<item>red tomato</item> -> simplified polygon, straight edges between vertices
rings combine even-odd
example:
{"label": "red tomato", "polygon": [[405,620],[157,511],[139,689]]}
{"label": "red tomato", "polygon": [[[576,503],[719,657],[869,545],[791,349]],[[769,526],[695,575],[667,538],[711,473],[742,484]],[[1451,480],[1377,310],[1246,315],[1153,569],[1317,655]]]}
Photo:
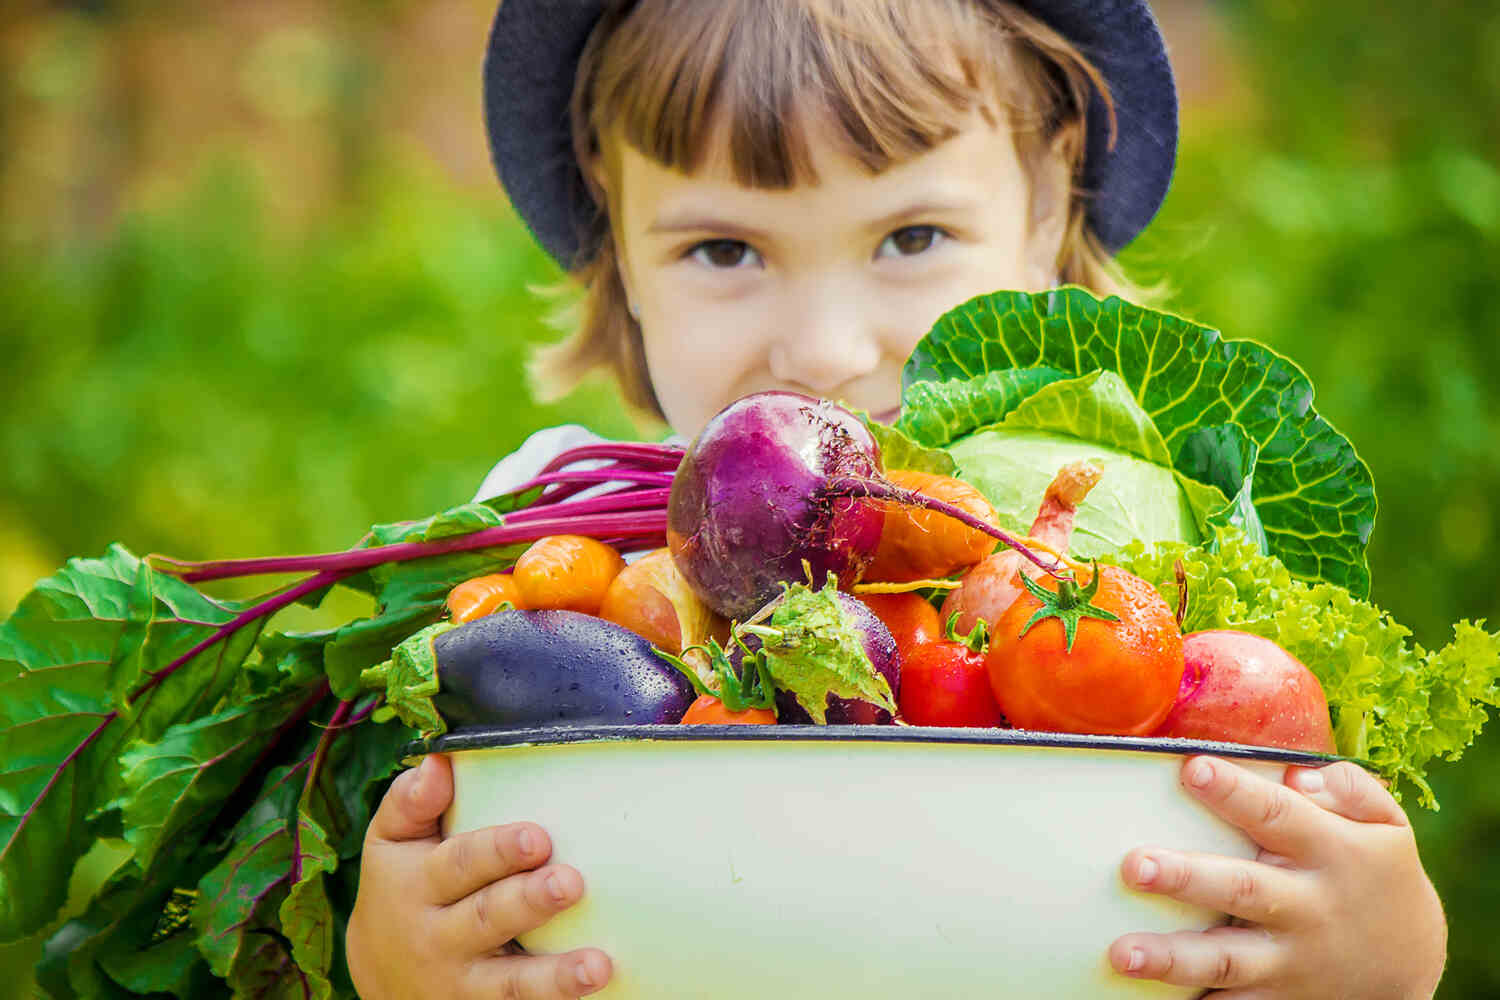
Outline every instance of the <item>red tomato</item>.
{"label": "red tomato", "polygon": [[899,702],[902,719],[912,725],[990,727],[1004,725],[1005,719],[994,696],[984,655],[959,641],[941,640],[918,647],[911,655],[903,658]]}
{"label": "red tomato", "polygon": [[747,708],[737,712],[730,711],[720,699],[711,694],[705,694],[697,698],[681,719],[681,724],[775,724],[777,720],[774,712],[768,709]]}
{"label": "red tomato", "polygon": [[894,639],[903,662],[919,646],[942,640],[944,635],[938,612],[930,602],[915,592],[886,594],[860,594],[856,595],[886,626]]}
{"label": "red tomato", "polygon": [[[1172,609],[1150,584],[1118,567],[1099,567],[1099,585],[1091,604],[1118,617],[1118,622],[1082,616],[1070,650],[1062,620],[1048,616],[1025,628],[1043,602],[1028,591],[1017,598],[995,624],[987,660],[993,694],[1009,721],[1018,728],[1093,734],[1149,735],[1163,722],[1175,701],[1184,669],[1183,639]],[[1046,576],[1038,584],[1057,592],[1058,581]]]}

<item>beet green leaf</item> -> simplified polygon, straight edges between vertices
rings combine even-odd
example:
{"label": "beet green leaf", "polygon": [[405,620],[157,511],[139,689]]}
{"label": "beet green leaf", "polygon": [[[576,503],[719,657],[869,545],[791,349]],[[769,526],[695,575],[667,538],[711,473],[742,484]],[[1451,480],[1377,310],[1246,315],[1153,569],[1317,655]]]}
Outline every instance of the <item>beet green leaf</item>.
{"label": "beet green leaf", "polygon": [[[54,917],[66,898],[67,883],[77,861],[97,837],[120,827],[118,810],[127,790],[119,765],[123,754],[136,741],[159,741],[175,723],[210,716],[259,633],[251,626],[189,658],[191,651],[237,615],[238,605],[213,601],[185,583],[155,571],[122,548],[114,547],[100,560],[74,560],[31,592],[0,629],[0,884],[0,941],[34,933]],[[169,684],[164,682],[170,665],[185,657]]]}

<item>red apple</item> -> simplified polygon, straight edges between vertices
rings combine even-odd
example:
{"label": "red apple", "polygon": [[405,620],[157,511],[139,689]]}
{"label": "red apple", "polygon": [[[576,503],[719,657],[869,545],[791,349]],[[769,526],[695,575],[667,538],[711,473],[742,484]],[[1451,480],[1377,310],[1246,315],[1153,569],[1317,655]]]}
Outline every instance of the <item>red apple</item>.
{"label": "red apple", "polygon": [[1307,667],[1269,639],[1233,630],[1211,630],[1184,635],[1185,668],[1177,699],[1165,722],[1154,735],[1212,740],[1330,753],[1335,749],[1326,697],[1318,680]]}

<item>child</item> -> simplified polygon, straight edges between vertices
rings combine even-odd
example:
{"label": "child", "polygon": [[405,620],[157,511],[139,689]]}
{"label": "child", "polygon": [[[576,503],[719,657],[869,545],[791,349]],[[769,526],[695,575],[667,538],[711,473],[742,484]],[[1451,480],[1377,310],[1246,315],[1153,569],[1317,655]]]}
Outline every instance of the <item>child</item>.
{"label": "child", "polygon": [[[615,373],[627,397],[688,436],[731,399],[776,386],[839,399],[877,414],[895,413],[901,362],[939,314],[973,295],[999,288],[1040,289],[1071,281],[1103,293],[1126,290],[1109,258],[1149,221],[1165,192],[1175,155],[1176,99],[1161,39],[1145,3],[1030,2],[1023,8],[996,0],[645,0],[620,4],[506,0],[495,20],[487,66],[487,112],[497,167],[514,203],[541,243],[585,284],[582,329],[549,364],[564,380],[600,365]],[[1124,936],[1107,955],[1119,973],[1249,997],[1427,997],[1435,989],[1445,956],[1446,926],[1405,817],[1387,791],[1358,767],[1290,768],[1280,786],[1221,759],[1193,758],[1182,767],[1183,788],[1262,846],[1255,862],[1143,847],[1122,860],[1127,885],[1231,914],[1235,924],[1203,933]],[[366,1000],[436,996],[579,997],[604,987],[612,969],[598,949],[532,957],[510,943],[582,897],[583,877],[567,865],[551,865],[548,833],[526,822],[440,840],[437,821],[453,794],[448,762],[432,756],[393,783],[367,833],[359,891],[347,938],[350,973]],[[519,482],[569,442],[541,434],[486,481],[492,491]]]}

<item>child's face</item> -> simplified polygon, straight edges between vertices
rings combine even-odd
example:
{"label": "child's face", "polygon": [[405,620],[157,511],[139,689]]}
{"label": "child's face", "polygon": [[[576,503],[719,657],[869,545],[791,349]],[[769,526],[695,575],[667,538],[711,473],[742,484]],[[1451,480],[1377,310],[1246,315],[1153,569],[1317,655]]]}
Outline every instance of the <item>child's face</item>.
{"label": "child's face", "polygon": [[1053,285],[1062,211],[1036,213],[1030,180],[1019,159],[1009,127],[991,126],[976,114],[968,127],[943,144],[874,175],[844,151],[828,127],[806,129],[818,182],[775,191],[739,185],[722,151],[691,175],[668,169],[621,142],[611,194],[622,278],[641,325],[650,377],[668,422],[679,432],[691,436],[720,408],[744,394],[776,387],[826,397],[890,418],[899,404],[899,370],[915,344],[943,312],[975,295],[1001,288],[1036,289]]}

